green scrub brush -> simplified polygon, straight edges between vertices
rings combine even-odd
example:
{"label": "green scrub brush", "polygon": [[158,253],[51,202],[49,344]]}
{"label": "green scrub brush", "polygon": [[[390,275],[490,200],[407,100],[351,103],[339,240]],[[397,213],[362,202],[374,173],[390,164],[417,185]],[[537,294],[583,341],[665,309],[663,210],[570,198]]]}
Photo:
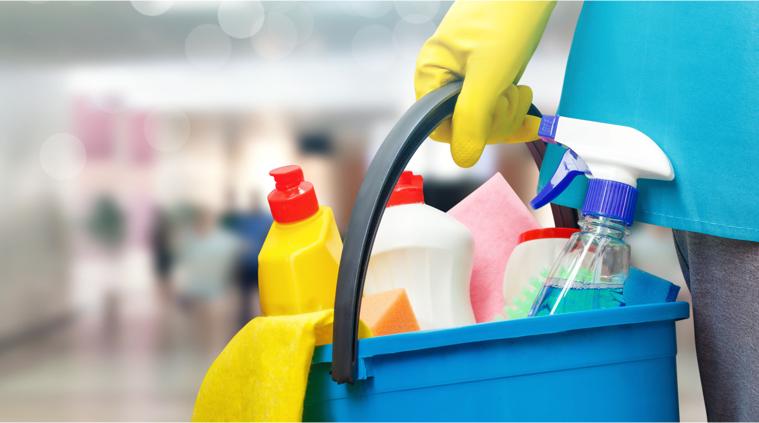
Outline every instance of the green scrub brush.
{"label": "green scrub brush", "polygon": [[[549,269],[544,269],[538,277],[531,278],[525,287],[514,299],[511,304],[503,307],[503,317],[507,320],[528,317],[533,304],[539,295],[543,287],[549,272]],[[593,272],[586,269],[580,269],[574,280],[588,282],[593,280]],[[562,269],[557,273],[566,279],[569,275],[568,269]]]}
{"label": "green scrub brush", "polygon": [[503,314],[507,320],[527,317],[535,300],[539,294],[543,286],[545,279],[548,274],[548,269],[544,269],[541,273],[539,277],[535,277],[530,279],[524,289],[513,299],[512,304],[505,306],[503,310]]}

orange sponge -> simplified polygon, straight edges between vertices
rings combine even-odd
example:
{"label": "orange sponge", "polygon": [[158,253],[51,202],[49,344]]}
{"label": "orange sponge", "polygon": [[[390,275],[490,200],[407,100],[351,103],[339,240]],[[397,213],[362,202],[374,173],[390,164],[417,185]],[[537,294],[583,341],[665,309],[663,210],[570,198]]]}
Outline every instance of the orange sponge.
{"label": "orange sponge", "polygon": [[371,330],[373,336],[380,336],[406,332],[417,331],[420,329],[416,318],[407,295],[405,289],[400,288],[364,296],[361,307],[360,318]]}

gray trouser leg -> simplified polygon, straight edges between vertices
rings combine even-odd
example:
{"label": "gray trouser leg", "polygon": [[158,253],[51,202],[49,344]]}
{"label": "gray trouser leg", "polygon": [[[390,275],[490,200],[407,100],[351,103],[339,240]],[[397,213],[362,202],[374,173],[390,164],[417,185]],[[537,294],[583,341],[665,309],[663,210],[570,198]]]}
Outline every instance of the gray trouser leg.
{"label": "gray trouser leg", "polygon": [[694,315],[696,349],[706,408],[707,416],[710,421],[759,421],[759,243],[733,240],[683,231],[675,231],[675,242],[682,270],[692,296]]}

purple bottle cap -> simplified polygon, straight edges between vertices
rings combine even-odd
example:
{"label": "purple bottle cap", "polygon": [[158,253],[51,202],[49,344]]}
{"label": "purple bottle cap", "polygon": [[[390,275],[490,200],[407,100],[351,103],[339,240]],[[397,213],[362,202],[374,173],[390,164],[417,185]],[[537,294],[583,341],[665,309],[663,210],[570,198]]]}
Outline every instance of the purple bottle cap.
{"label": "purple bottle cap", "polygon": [[627,226],[631,226],[633,222],[638,192],[637,189],[631,186],[617,181],[597,179],[591,179],[589,182],[585,200],[582,211],[586,215],[606,217],[623,221]]}

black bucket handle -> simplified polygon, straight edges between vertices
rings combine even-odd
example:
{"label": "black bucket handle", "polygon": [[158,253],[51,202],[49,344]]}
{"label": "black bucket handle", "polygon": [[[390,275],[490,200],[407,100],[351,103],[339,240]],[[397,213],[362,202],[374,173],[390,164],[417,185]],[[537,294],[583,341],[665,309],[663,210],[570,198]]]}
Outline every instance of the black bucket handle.
{"label": "black bucket handle", "polygon": [[[370,255],[381,218],[394,186],[414,153],[438,124],[453,113],[455,103],[462,86],[461,80],[448,84],[424,96],[411,106],[389,133],[370,164],[355,201],[343,247],[339,269],[335,303],[333,335],[332,378],[339,383],[353,383],[356,375],[357,343],[360,304]],[[552,205],[556,226],[576,227],[577,215],[575,210]],[[528,143],[533,158],[540,167],[547,146],[540,140]],[[540,112],[532,105],[528,114],[540,117]]]}

